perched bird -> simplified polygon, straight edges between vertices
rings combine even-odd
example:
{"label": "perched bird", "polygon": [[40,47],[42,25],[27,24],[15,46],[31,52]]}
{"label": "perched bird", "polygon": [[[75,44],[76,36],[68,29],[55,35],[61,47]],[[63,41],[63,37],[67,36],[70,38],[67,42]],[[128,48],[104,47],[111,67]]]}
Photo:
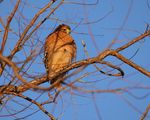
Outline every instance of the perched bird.
{"label": "perched bird", "polygon": [[[51,34],[50,33],[46,39],[44,49],[44,56],[45,54],[44,60],[45,68],[46,66],[47,77],[49,80],[49,76],[54,73],[60,70],[60,69],[65,67],[72,63],[76,56],[76,45],[73,39],[70,34],[71,30],[71,29],[68,25],[62,24],[60,24]],[[59,76],[55,79],[54,80],[50,80],[51,85],[52,84],[56,81],[63,78],[66,74],[66,73],[64,74]],[[58,88],[61,87],[61,82],[54,87]]]}

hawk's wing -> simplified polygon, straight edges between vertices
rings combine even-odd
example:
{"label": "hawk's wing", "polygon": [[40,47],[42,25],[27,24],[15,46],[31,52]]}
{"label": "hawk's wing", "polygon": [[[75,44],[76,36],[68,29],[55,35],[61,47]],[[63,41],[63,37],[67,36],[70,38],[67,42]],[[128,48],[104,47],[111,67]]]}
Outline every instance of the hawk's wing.
{"label": "hawk's wing", "polygon": [[47,37],[45,44],[44,50],[45,56],[45,60],[44,60],[47,71],[47,73],[48,75],[54,72],[57,72],[60,68],[65,67],[71,63],[72,61],[76,56],[76,47],[75,43],[73,39],[70,35],[63,32],[55,32],[53,33]]}

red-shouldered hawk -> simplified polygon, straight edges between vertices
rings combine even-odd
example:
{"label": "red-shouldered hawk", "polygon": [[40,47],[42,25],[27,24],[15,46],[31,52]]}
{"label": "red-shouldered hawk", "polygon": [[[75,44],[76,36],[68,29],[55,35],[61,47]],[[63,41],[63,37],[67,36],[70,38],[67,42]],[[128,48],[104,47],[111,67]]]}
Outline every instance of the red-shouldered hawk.
{"label": "red-shouldered hawk", "polygon": [[[48,36],[45,43],[44,49],[45,59],[44,57],[44,62],[46,69],[47,73],[47,77],[49,80],[49,75],[56,72],[62,68],[67,66],[72,63],[73,60],[76,56],[76,45],[73,39],[70,34],[71,30],[71,29],[68,25],[62,24],[61,23],[54,31],[54,32],[49,35]],[[64,77],[66,75],[64,74],[53,80],[52,79],[51,84],[52,84],[60,78]],[[62,85],[60,84],[59,84],[55,87],[59,87]]]}

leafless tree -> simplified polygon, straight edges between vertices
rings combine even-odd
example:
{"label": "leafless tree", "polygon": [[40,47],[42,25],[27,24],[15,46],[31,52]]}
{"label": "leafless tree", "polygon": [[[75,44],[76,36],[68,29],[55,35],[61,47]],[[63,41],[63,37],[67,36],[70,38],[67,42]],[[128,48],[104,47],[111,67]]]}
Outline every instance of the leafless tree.
{"label": "leafless tree", "polygon": [[[148,40],[150,35],[149,25],[146,26],[144,31],[143,31],[134,38],[124,43],[118,47],[112,49],[112,45],[117,44],[117,38],[111,41],[107,48],[100,52],[96,55],[91,58],[87,49],[88,46],[84,39],[82,40],[83,52],[87,59],[81,59],[74,62],[70,65],[60,70],[56,73],[51,75],[51,80],[55,78],[64,73],[68,72],[68,73],[64,80],[64,84],[60,91],[55,90],[55,85],[62,81],[60,80],[55,82],[54,84],[50,85],[47,78],[43,63],[43,50],[44,38],[41,39],[40,33],[44,31],[48,31],[45,34],[49,33],[54,29],[57,22],[67,23],[76,26],[77,28],[82,24],[79,22],[69,22],[69,21],[54,17],[53,16],[64,4],[70,6],[68,5],[82,6],[82,8],[85,6],[92,6],[99,4],[100,1],[93,1],[93,3],[75,2],[68,1],[62,0],[52,0],[39,7],[35,5],[29,4],[31,2],[18,0],[16,1],[11,0],[12,8],[6,18],[0,16],[0,39],[1,37],[0,46],[0,76],[1,74],[0,83],[0,95],[1,113],[5,110],[9,113],[7,114],[0,114],[1,117],[13,117],[16,119],[22,119],[35,114],[40,110],[44,112],[51,120],[56,120],[53,114],[44,107],[49,105],[55,105],[59,99],[67,94],[79,94],[79,96],[83,94],[92,94],[95,105],[96,106],[95,98],[95,94],[106,93],[120,94],[125,93],[130,93],[130,89],[138,89],[135,87],[129,87],[131,86],[123,87],[121,86],[117,88],[102,89],[98,88],[93,89],[93,84],[97,84],[101,80],[89,81],[91,82],[81,80],[84,78],[90,77],[94,79],[98,79],[100,78],[93,75],[103,75],[110,79],[114,77],[120,79],[126,78],[126,72],[121,68],[122,64],[127,66],[127,65],[138,71],[138,74],[143,75],[150,77],[150,72],[144,68],[140,65],[136,64],[133,60],[126,57],[121,53],[135,44],[144,39]],[[27,10],[27,8],[33,9],[37,11],[30,19],[27,17],[27,13],[24,13],[24,9]],[[106,17],[110,15],[111,10],[103,17],[97,21],[88,21],[84,23],[87,27],[91,23],[91,25],[102,20],[105,20]],[[147,116],[150,108],[150,103],[141,116],[140,120],[144,120]],[[80,33],[74,30],[71,32],[76,35],[80,34],[84,36],[85,35],[89,35],[92,39],[92,34],[84,32]],[[8,104],[13,106],[17,105],[21,107],[16,109],[12,109],[6,108]],[[106,59],[112,57],[119,61],[117,64],[114,64],[113,59],[109,61]],[[45,23],[51,22],[53,27],[48,28]],[[118,37],[124,27],[123,25],[116,36]],[[36,105],[38,109],[32,109],[31,105]],[[87,68],[92,66],[95,70],[91,71]],[[33,111],[30,113],[26,112],[26,110]],[[21,114],[24,113],[21,117],[17,114]],[[1,6],[5,2],[5,1],[1,2]],[[149,6],[149,1],[147,1],[147,6]],[[150,88],[144,88],[148,90]],[[131,12],[129,8],[129,13]],[[134,56],[136,56],[136,52]],[[98,115],[98,109],[97,112]]]}

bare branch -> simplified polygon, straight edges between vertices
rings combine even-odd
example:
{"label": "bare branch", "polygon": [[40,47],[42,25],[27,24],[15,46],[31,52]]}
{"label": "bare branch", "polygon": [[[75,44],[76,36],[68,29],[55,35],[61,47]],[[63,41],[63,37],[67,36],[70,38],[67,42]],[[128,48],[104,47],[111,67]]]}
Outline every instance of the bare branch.
{"label": "bare branch", "polygon": [[8,18],[7,20],[7,24],[6,25],[4,34],[2,43],[0,52],[3,53],[4,48],[7,40],[9,28],[11,22],[19,6],[20,0],[18,0],[12,12]]}
{"label": "bare branch", "polygon": [[15,47],[12,51],[10,56],[8,57],[12,58],[15,54],[17,52],[20,50],[20,45],[23,46],[21,44],[23,40],[25,37],[25,36],[29,30],[33,25],[42,13],[46,11],[53,3],[53,1],[49,2],[48,4],[38,11],[38,12],[33,18],[29,24],[28,26],[27,24],[27,26],[22,34]]}
{"label": "bare branch", "polygon": [[[141,74],[150,78],[150,72],[148,68],[149,66],[144,67],[135,63],[135,62],[132,58],[137,54],[141,47],[138,48],[132,57],[128,58],[122,54],[125,50],[139,42],[143,45],[140,41],[145,40],[149,40],[150,36],[150,30],[148,24],[144,32],[138,31],[134,27],[134,31],[128,28],[124,28],[130,16],[131,12],[135,13],[137,9],[133,9],[133,0],[129,2],[126,11],[124,9],[124,14],[127,13],[119,23],[115,21],[119,26],[121,22],[121,25],[118,29],[111,26],[107,29],[104,25],[99,25],[99,22],[107,17],[114,19],[110,14],[116,12],[120,6],[115,11],[116,4],[112,3],[112,9],[110,2],[103,3],[99,0],[95,0],[91,2],[85,1],[81,2],[65,0],[52,0],[45,2],[46,1],[34,5],[26,1],[16,0],[12,7],[12,10],[5,10],[0,18],[0,35],[2,40],[0,42],[0,77],[1,82],[0,87],[0,105],[1,113],[0,117],[13,117],[17,119],[24,119],[31,116],[39,111],[40,111],[51,120],[57,120],[49,110],[45,109],[46,105],[52,106],[58,102],[61,103],[57,105],[59,110],[56,114],[62,116],[64,110],[59,109],[67,106],[64,103],[68,97],[63,100],[67,92],[72,99],[72,95],[77,95],[77,97],[85,97],[93,101],[97,112],[98,118],[101,119],[100,112],[97,107],[96,100],[94,95],[105,94],[114,94],[124,99],[127,104],[141,114],[140,119],[141,120],[148,118],[150,108],[150,104],[148,104],[143,112],[137,108],[129,101],[124,97],[132,97],[135,99],[143,100],[148,97],[150,93],[146,92],[150,87],[143,81],[136,80],[132,81],[128,80],[128,77],[131,77],[136,74]],[[49,30],[48,23],[49,21],[52,26],[59,23],[67,23],[72,28],[73,28],[71,32],[79,38],[80,35],[88,35],[87,38],[83,38],[89,46],[82,40],[83,49],[82,47],[77,50],[82,50],[79,58],[84,58],[74,62],[65,67],[60,67],[57,72],[50,72],[50,76],[46,74],[46,69],[44,69],[43,58],[43,45],[44,47],[43,35],[48,34],[43,32]],[[99,51],[104,47],[99,40],[100,36],[104,36],[104,39],[112,36],[107,36],[94,33],[92,35],[93,29],[95,33],[98,30],[105,34],[110,32],[114,35],[111,30],[117,30],[115,37],[107,48],[100,52]],[[111,8],[101,19],[96,15],[96,10],[103,10],[103,5],[106,6],[103,13]],[[123,68],[122,64],[130,67],[135,71],[128,74]],[[138,36],[126,42],[123,41],[128,39],[134,35],[128,32],[138,33]],[[140,94],[136,94],[135,89],[141,90],[145,90],[146,93]],[[121,46],[111,49],[113,44],[117,45],[121,42],[125,43]],[[97,42],[90,45],[89,41],[90,37],[93,41],[96,36]],[[19,105],[16,109],[12,108],[8,106],[12,103]],[[77,41],[78,47],[81,47],[80,41]],[[59,84],[63,85],[59,88],[55,87]],[[29,114],[25,115],[27,110],[30,110]],[[147,6],[149,9],[149,1],[147,0]],[[32,13],[28,14],[28,10],[32,10]],[[55,81],[49,85],[48,81]],[[97,48],[91,50],[91,46]],[[122,32],[124,29],[128,34]],[[67,73],[66,75],[62,77],[63,73]],[[4,2],[0,5],[8,4]],[[79,33],[78,30],[85,31]],[[5,51],[6,47],[10,51]],[[8,113],[5,113],[5,107],[6,109]],[[61,11],[57,11],[59,7]],[[90,14],[93,10],[94,14]],[[100,48],[96,47],[100,44]],[[93,57],[89,56],[91,55],[96,55]],[[116,61],[112,61],[114,57]],[[79,10],[82,12],[78,14]],[[116,40],[120,38],[123,40]],[[27,94],[31,92],[34,94]],[[1,3],[4,0],[0,0]],[[25,16],[29,14],[29,17]],[[95,29],[96,26],[99,29]],[[91,93],[93,96],[89,96]],[[48,64],[53,65],[49,62]],[[107,25],[112,25],[111,23]],[[130,23],[129,26],[125,27],[130,27]]]}
{"label": "bare branch", "polygon": [[[19,68],[14,64],[16,63],[14,63],[7,58],[3,56],[0,54],[0,59],[3,63],[4,62],[10,66],[11,66],[14,72],[14,74],[18,79],[29,87],[32,88],[37,88],[37,86],[30,84],[23,78],[22,78],[20,74],[19,76]],[[9,88],[8,87],[8,89],[9,89]],[[11,89],[10,88],[10,90],[11,90]],[[1,90],[0,89],[0,91],[1,91]]]}
{"label": "bare branch", "polygon": [[34,100],[21,94],[14,93],[10,93],[13,95],[18,96],[34,104],[38,107],[39,107],[40,110],[44,112],[47,116],[50,116],[48,117],[52,120],[56,120],[52,114],[51,114],[43,108],[42,104],[41,104]]}
{"label": "bare branch", "polygon": [[[79,62],[72,63],[72,64],[65,68],[60,69],[57,73],[53,74],[52,73],[50,77],[49,75],[50,80],[52,80],[62,74],[73,69],[83,66],[87,66],[94,63],[102,63],[102,64],[105,62],[100,62],[108,56],[114,56],[116,57],[125,63],[139,71],[149,77],[150,77],[150,72],[145,70],[145,69],[139,66],[133,62],[129,60],[120,54],[118,53],[122,48],[120,47],[121,49],[111,50],[106,50],[99,54],[98,56],[91,58],[79,61]],[[45,82],[49,81],[46,76],[41,77],[43,78],[38,78],[27,83],[26,80],[25,80],[17,73],[18,69],[17,68],[14,64],[10,63],[10,61],[2,56],[3,55],[0,55],[0,59],[4,60],[8,64],[14,69],[14,72],[16,76],[19,79],[25,84],[22,85],[17,87],[19,92],[23,92],[29,89],[34,88],[44,90],[52,90],[57,84],[61,82],[61,79],[55,82],[49,87],[47,88],[37,86]],[[129,47],[129,43],[131,46],[133,42],[134,43],[144,38],[145,37],[150,35],[150,30],[140,36],[134,39],[125,45]],[[123,74],[122,70],[119,69],[122,75]],[[109,66],[113,67],[115,67],[111,65],[107,63]],[[116,69],[118,69],[117,67]]]}
{"label": "bare branch", "polygon": [[150,104],[149,104],[146,109],[141,118],[139,119],[141,120],[145,120],[146,116],[147,116],[150,109]]}
{"label": "bare branch", "polygon": [[[41,9],[38,11],[38,12],[33,18],[29,24],[28,26],[27,24],[27,26],[23,32],[20,38],[16,44],[13,50],[12,50],[10,55],[9,56],[10,61],[11,60],[15,54],[19,51],[20,51],[21,47],[23,46],[25,42],[23,42],[23,40],[25,37],[27,33],[34,24],[41,14],[45,12],[54,2],[55,1],[52,1],[50,2]],[[1,76],[4,69],[6,64],[5,63],[1,65],[0,70],[0,74]]]}
{"label": "bare branch", "polygon": [[124,45],[116,49],[117,52],[119,52],[127,48],[137,42],[143,39],[147,36],[150,36],[150,30],[145,31],[142,35],[141,35],[137,37],[131,41]]}
{"label": "bare branch", "polygon": [[125,63],[134,68],[145,75],[149,77],[150,77],[150,72],[146,70],[140,66],[136,64],[130,60],[126,58],[117,52],[115,51],[111,53],[113,54],[112,55],[117,57],[117,58],[121,60]]}

